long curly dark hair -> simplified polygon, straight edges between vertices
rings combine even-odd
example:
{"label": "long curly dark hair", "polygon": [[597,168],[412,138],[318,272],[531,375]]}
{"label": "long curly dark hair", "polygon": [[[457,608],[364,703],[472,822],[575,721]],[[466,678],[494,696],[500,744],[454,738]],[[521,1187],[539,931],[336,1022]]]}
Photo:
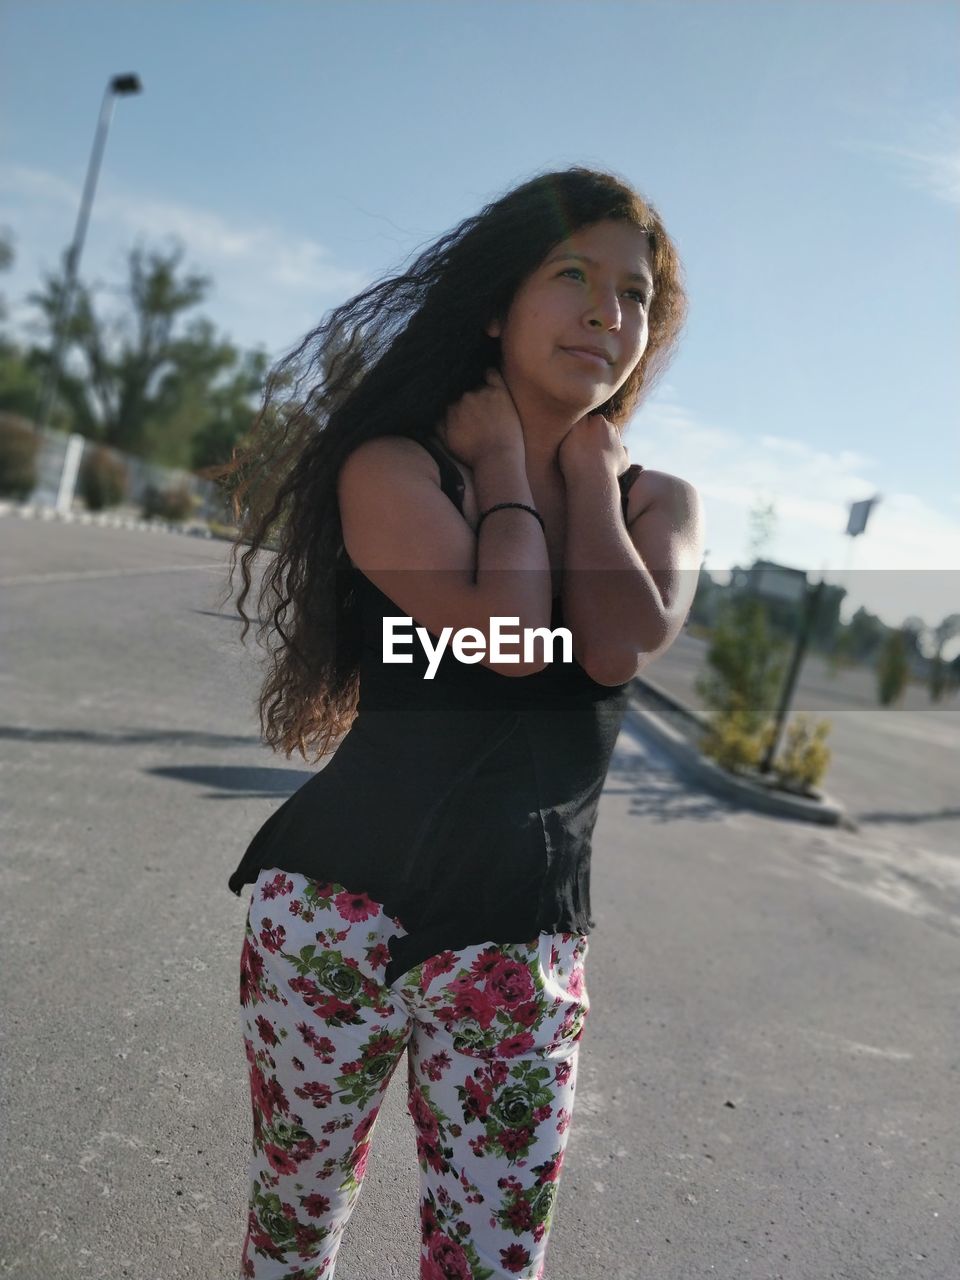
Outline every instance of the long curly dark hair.
{"label": "long curly dark hair", "polygon": [[384,278],[335,309],[268,373],[260,409],[246,438],[234,449],[230,463],[204,471],[227,487],[238,528],[223,602],[231,596],[239,547],[248,546],[241,558],[243,588],[237,599],[244,640],[252,621],[242,609],[252,586],[251,565],[262,549],[276,551],[265,567],[258,599],[258,643],[265,645],[269,667],[258,702],[264,741],[289,758],[295,748],[307,762],[309,747],[315,747],[314,763],[333,750],[355,717],[359,691],[360,633],[352,567],[343,542],[336,482],[342,462],[363,441],[385,434],[431,439],[446,410],[467,392],[483,385],[486,369],[499,366],[499,340],[485,334],[490,319],[506,316],[516,291],[555,246],[584,227],[606,219],[627,221],[649,233],[655,293],[648,315],[648,343],[640,363],[614,395],[596,409],[621,430],[673,357],[688,306],[680,260],[655,208],[618,176],[577,166],[536,176],[491,202],[436,241],[400,273]]}

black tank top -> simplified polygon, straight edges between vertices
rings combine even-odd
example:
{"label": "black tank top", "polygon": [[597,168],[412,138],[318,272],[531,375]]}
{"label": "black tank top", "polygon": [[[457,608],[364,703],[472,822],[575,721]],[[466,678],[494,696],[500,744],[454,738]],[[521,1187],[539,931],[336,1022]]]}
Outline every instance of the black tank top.
{"label": "black tank top", "polygon": [[[273,813],[255,835],[227,884],[236,895],[264,869],[274,867],[368,894],[408,932],[390,937],[387,985],[430,956],[484,942],[525,942],[544,932],[590,933],[590,856],[600,796],[626,707],[629,683],[609,687],[593,681],[578,662],[555,662],[527,677],[507,677],[481,665],[461,663],[448,647],[431,681],[423,679],[428,660],[418,642],[410,646],[412,665],[382,662],[382,618],[405,614],[358,569],[352,569],[362,633],[357,716],[330,760]],[[435,441],[421,441],[438,463],[443,491],[462,513],[463,481],[458,468]],[[635,463],[619,478],[625,515],[628,489],[642,467]],[[560,597],[554,598],[552,626],[563,625]]]}

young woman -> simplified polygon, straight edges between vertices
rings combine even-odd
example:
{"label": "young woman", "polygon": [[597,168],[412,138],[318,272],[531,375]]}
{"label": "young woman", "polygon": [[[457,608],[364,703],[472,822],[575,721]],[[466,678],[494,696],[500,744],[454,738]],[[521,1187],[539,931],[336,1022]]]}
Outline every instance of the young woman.
{"label": "young woman", "polygon": [[[253,1152],[241,1275],[259,1280],[328,1280],[360,1189],[379,1106],[404,1049],[420,1170],[421,1278],[541,1277],[572,1112],[579,1045],[590,1004],[583,975],[590,928],[590,852],[597,807],[634,673],[676,639],[693,600],[704,542],[698,494],[685,480],[630,464],[620,433],[673,354],[687,309],[679,258],[654,208],[616,176],[579,167],[538,176],[504,195],[431,246],[408,268],[339,307],[271,376],[256,431],[228,470],[247,469],[233,500],[245,514],[241,615],[251,584],[250,563],[270,537],[276,553],[261,585],[261,632],[278,640],[259,704],[264,737],[277,750],[336,754],[258,830],[228,884],[238,895],[251,886],[241,966],[241,1015],[252,1092]],[[572,651],[493,643],[505,619],[511,632],[566,628]],[[306,353],[306,378],[291,376]]]}

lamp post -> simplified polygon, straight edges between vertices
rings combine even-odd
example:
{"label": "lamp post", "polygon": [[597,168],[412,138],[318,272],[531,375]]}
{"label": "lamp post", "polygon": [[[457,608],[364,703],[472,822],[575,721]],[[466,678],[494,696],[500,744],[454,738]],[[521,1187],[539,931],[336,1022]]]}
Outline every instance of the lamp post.
{"label": "lamp post", "polygon": [[44,382],[37,426],[38,432],[47,427],[59,379],[67,324],[70,313],[78,266],[83,245],[115,97],[140,93],[142,88],[139,78],[134,74],[113,76],[105,90],[73,240],[67,255],[66,276],[54,323],[52,359]]}

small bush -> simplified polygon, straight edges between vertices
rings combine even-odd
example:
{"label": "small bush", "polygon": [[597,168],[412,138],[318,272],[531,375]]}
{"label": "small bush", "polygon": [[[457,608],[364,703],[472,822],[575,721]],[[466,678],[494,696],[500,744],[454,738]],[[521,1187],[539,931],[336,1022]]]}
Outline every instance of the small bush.
{"label": "small bush", "polygon": [[877,689],[879,702],[885,707],[901,699],[908,682],[909,673],[904,635],[901,630],[889,632],[882,646],[876,665]]}
{"label": "small bush", "polygon": [[802,712],[786,728],[786,742],[780,753],[772,763],[773,770],[784,788],[810,794],[823,778],[832,753],[825,745],[825,739],[831,728],[830,721],[822,720],[812,727],[809,717]]}
{"label": "small bush", "polygon": [[[716,713],[711,717],[708,730],[699,740],[700,749],[724,768],[735,773],[756,774],[770,746],[775,730],[775,723],[771,719],[761,725],[741,707],[729,711]],[[819,721],[812,729],[808,717],[802,712],[786,727],[784,747],[771,763],[771,774],[781,789],[810,796],[825,774],[831,755],[823,740],[831,728],[829,720]]]}
{"label": "small bush", "polygon": [[142,499],[142,513],[144,519],[158,518],[173,522],[181,522],[189,518],[196,509],[197,499],[185,484],[169,489],[161,490],[152,485],[148,485]]}
{"label": "small bush", "polygon": [[730,709],[717,711],[711,715],[707,731],[700,739],[699,746],[704,753],[714,759],[722,767],[734,772],[740,772],[758,767],[769,742],[773,727],[772,723],[758,726],[755,712],[751,712],[740,706],[734,704]]}
{"label": "small bush", "polygon": [[0,496],[22,501],[28,498],[35,488],[37,481],[37,456],[41,439],[27,420],[11,414],[0,414]]}
{"label": "small bush", "polygon": [[103,446],[92,445],[88,442],[85,446],[78,479],[78,490],[89,511],[98,511],[117,505],[122,502],[127,491],[127,473],[125,465]]}

